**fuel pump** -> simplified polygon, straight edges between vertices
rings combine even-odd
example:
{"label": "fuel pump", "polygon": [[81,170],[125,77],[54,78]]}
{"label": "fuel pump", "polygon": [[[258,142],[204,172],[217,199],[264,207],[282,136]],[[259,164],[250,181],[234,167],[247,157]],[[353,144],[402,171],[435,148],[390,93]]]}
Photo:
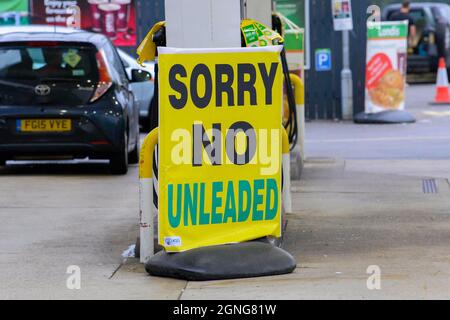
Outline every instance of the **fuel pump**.
{"label": "fuel pump", "polygon": [[[241,37],[242,47],[259,47],[275,45],[281,45],[285,42],[282,36],[283,32],[283,26],[280,18],[276,14],[272,14],[272,18],[273,30],[257,21],[249,19],[245,19],[241,21]],[[291,151],[296,146],[298,138],[298,121],[296,103],[287,61],[285,48],[282,49],[281,56],[285,85],[285,92],[287,103],[287,117],[285,117],[283,125],[287,131],[291,147]],[[166,22],[158,22],[150,31],[141,44],[137,51],[139,57],[138,62],[150,61],[157,60],[157,47],[161,47],[166,46]],[[155,80],[155,92],[150,109],[150,131],[158,126],[158,71],[156,63],[155,70],[156,75]]]}
{"label": "fuel pump", "polygon": [[[139,63],[151,60],[156,60],[155,92],[150,111],[150,128],[153,129],[145,139],[141,149],[140,172],[141,193],[140,228],[141,239],[140,246],[140,258],[149,274],[193,280],[202,280],[225,279],[290,273],[295,269],[296,261],[291,255],[280,247],[286,214],[292,212],[292,205],[290,189],[290,157],[294,152],[288,152],[295,147],[298,139],[297,94],[300,90],[293,91],[285,50],[281,51],[281,62],[284,81],[285,105],[283,120],[285,131],[274,116],[268,117],[268,124],[272,120],[272,127],[281,132],[281,165],[281,175],[278,188],[279,198],[277,234],[265,231],[264,235],[255,234],[228,244],[204,246],[171,254],[167,246],[181,246],[181,237],[168,239],[175,241],[168,244],[163,236],[165,249],[155,254],[153,241],[157,225],[154,221],[153,206],[158,204],[154,185],[167,185],[166,176],[162,173],[159,182],[154,159],[157,142],[168,132],[162,131],[174,124],[166,123],[166,127],[159,128],[159,93],[158,54],[157,47],[167,46],[166,52],[196,48],[226,48],[276,46],[283,45],[283,26],[279,17],[270,15],[271,1],[228,0],[197,0],[194,5],[190,0],[165,0],[166,22],[162,21],[154,25],[137,50]],[[264,8],[261,20],[272,24],[271,28],[255,20],[245,19],[249,7]],[[165,214],[170,216],[165,192],[160,199]],[[166,109],[161,109],[163,117],[171,116]],[[281,85],[279,76],[277,92],[280,99]],[[175,64],[186,57],[174,57]],[[269,93],[268,87],[259,89]],[[259,174],[255,174],[252,178],[258,180]],[[264,236],[253,241],[248,241],[257,237]],[[167,54],[160,58],[168,59]],[[185,241],[189,241],[189,237],[185,236]],[[268,190],[267,195],[274,194]],[[254,213],[260,211],[253,208]],[[164,70],[166,76],[169,70]],[[279,109],[273,109],[277,114]],[[204,211],[199,209],[198,214]],[[194,24],[191,19],[196,19]]]}

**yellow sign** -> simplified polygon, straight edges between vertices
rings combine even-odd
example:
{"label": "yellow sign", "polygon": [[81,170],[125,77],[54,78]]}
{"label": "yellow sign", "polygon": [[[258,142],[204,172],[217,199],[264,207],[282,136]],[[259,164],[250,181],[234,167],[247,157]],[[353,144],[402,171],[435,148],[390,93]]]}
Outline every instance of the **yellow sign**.
{"label": "yellow sign", "polygon": [[75,49],[70,49],[68,52],[63,55],[63,59],[67,64],[73,68],[74,68],[78,65],[82,58],[81,57]]}
{"label": "yellow sign", "polygon": [[266,236],[281,237],[281,167],[282,67],[280,57],[281,46],[260,48],[210,49],[187,49],[159,48],[160,149],[159,162],[159,242],[168,252],[178,252],[199,247],[247,241]]}
{"label": "yellow sign", "polygon": [[257,21],[249,19],[244,19],[241,23],[241,31],[244,37],[245,42],[247,47],[260,47],[271,46],[275,44],[279,44],[285,42],[281,35],[262,24]]}

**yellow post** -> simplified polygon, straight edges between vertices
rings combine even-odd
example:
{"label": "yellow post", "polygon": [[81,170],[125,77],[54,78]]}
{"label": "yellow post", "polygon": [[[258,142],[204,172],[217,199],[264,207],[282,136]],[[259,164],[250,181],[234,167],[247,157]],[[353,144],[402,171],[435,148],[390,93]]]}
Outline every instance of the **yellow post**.
{"label": "yellow post", "polygon": [[145,138],[141,148],[139,169],[140,185],[140,262],[145,263],[147,259],[148,259],[154,255],[154,227],[152,210],[153,206],[153,154],[158,141],[158,128],[154,128]]}
{"label": "yellow post", "polygon": [[283,189],[282,194],[284,213],[292,213],[291,187],[290,159],[290,145],[288,135],[284,127],[282,127],[282,155]]}
{"label": "yellow post", "polygon": [[304,95],[305,97],[305,91],[303,81],[296,75],[290,73],[290,78],[292,83],[294,87],[296,107],[297,107],[297,122],[299,129],[298,133],[299,137],[298,138],[298,142],[300,149],[301,157],[304,162],[305,158],[305,150],[304,146],[305,142],[305,110],[304,106],[305,100]]}

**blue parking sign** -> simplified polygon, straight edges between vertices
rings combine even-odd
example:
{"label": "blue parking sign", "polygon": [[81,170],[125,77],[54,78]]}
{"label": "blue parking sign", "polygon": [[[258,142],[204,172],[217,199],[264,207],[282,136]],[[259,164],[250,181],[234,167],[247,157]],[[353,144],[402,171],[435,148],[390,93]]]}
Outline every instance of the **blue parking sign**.
{"label": "blue parking sign", "polygon": [[329,49],[316,49],[315,61],[316,67],[316,71],[330,71],[332,68],[331,54],[331,50]]}

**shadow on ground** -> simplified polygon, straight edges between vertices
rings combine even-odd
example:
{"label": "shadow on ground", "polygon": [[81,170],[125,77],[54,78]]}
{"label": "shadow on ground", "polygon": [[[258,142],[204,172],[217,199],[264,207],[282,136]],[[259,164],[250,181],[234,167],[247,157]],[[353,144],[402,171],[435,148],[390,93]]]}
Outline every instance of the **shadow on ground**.
{"label": "shadow on ground", "polygon": [[76,176],[85,175],[111,175],[108,161],[99,161],[91,162],[87,161],[81,162],[34,162],[29,161],[25,162],[9,162],[7,166],[3,167],[0,167],[0,176],[15,175],[21,175],[25,176],[36,175],[78,175]]}

